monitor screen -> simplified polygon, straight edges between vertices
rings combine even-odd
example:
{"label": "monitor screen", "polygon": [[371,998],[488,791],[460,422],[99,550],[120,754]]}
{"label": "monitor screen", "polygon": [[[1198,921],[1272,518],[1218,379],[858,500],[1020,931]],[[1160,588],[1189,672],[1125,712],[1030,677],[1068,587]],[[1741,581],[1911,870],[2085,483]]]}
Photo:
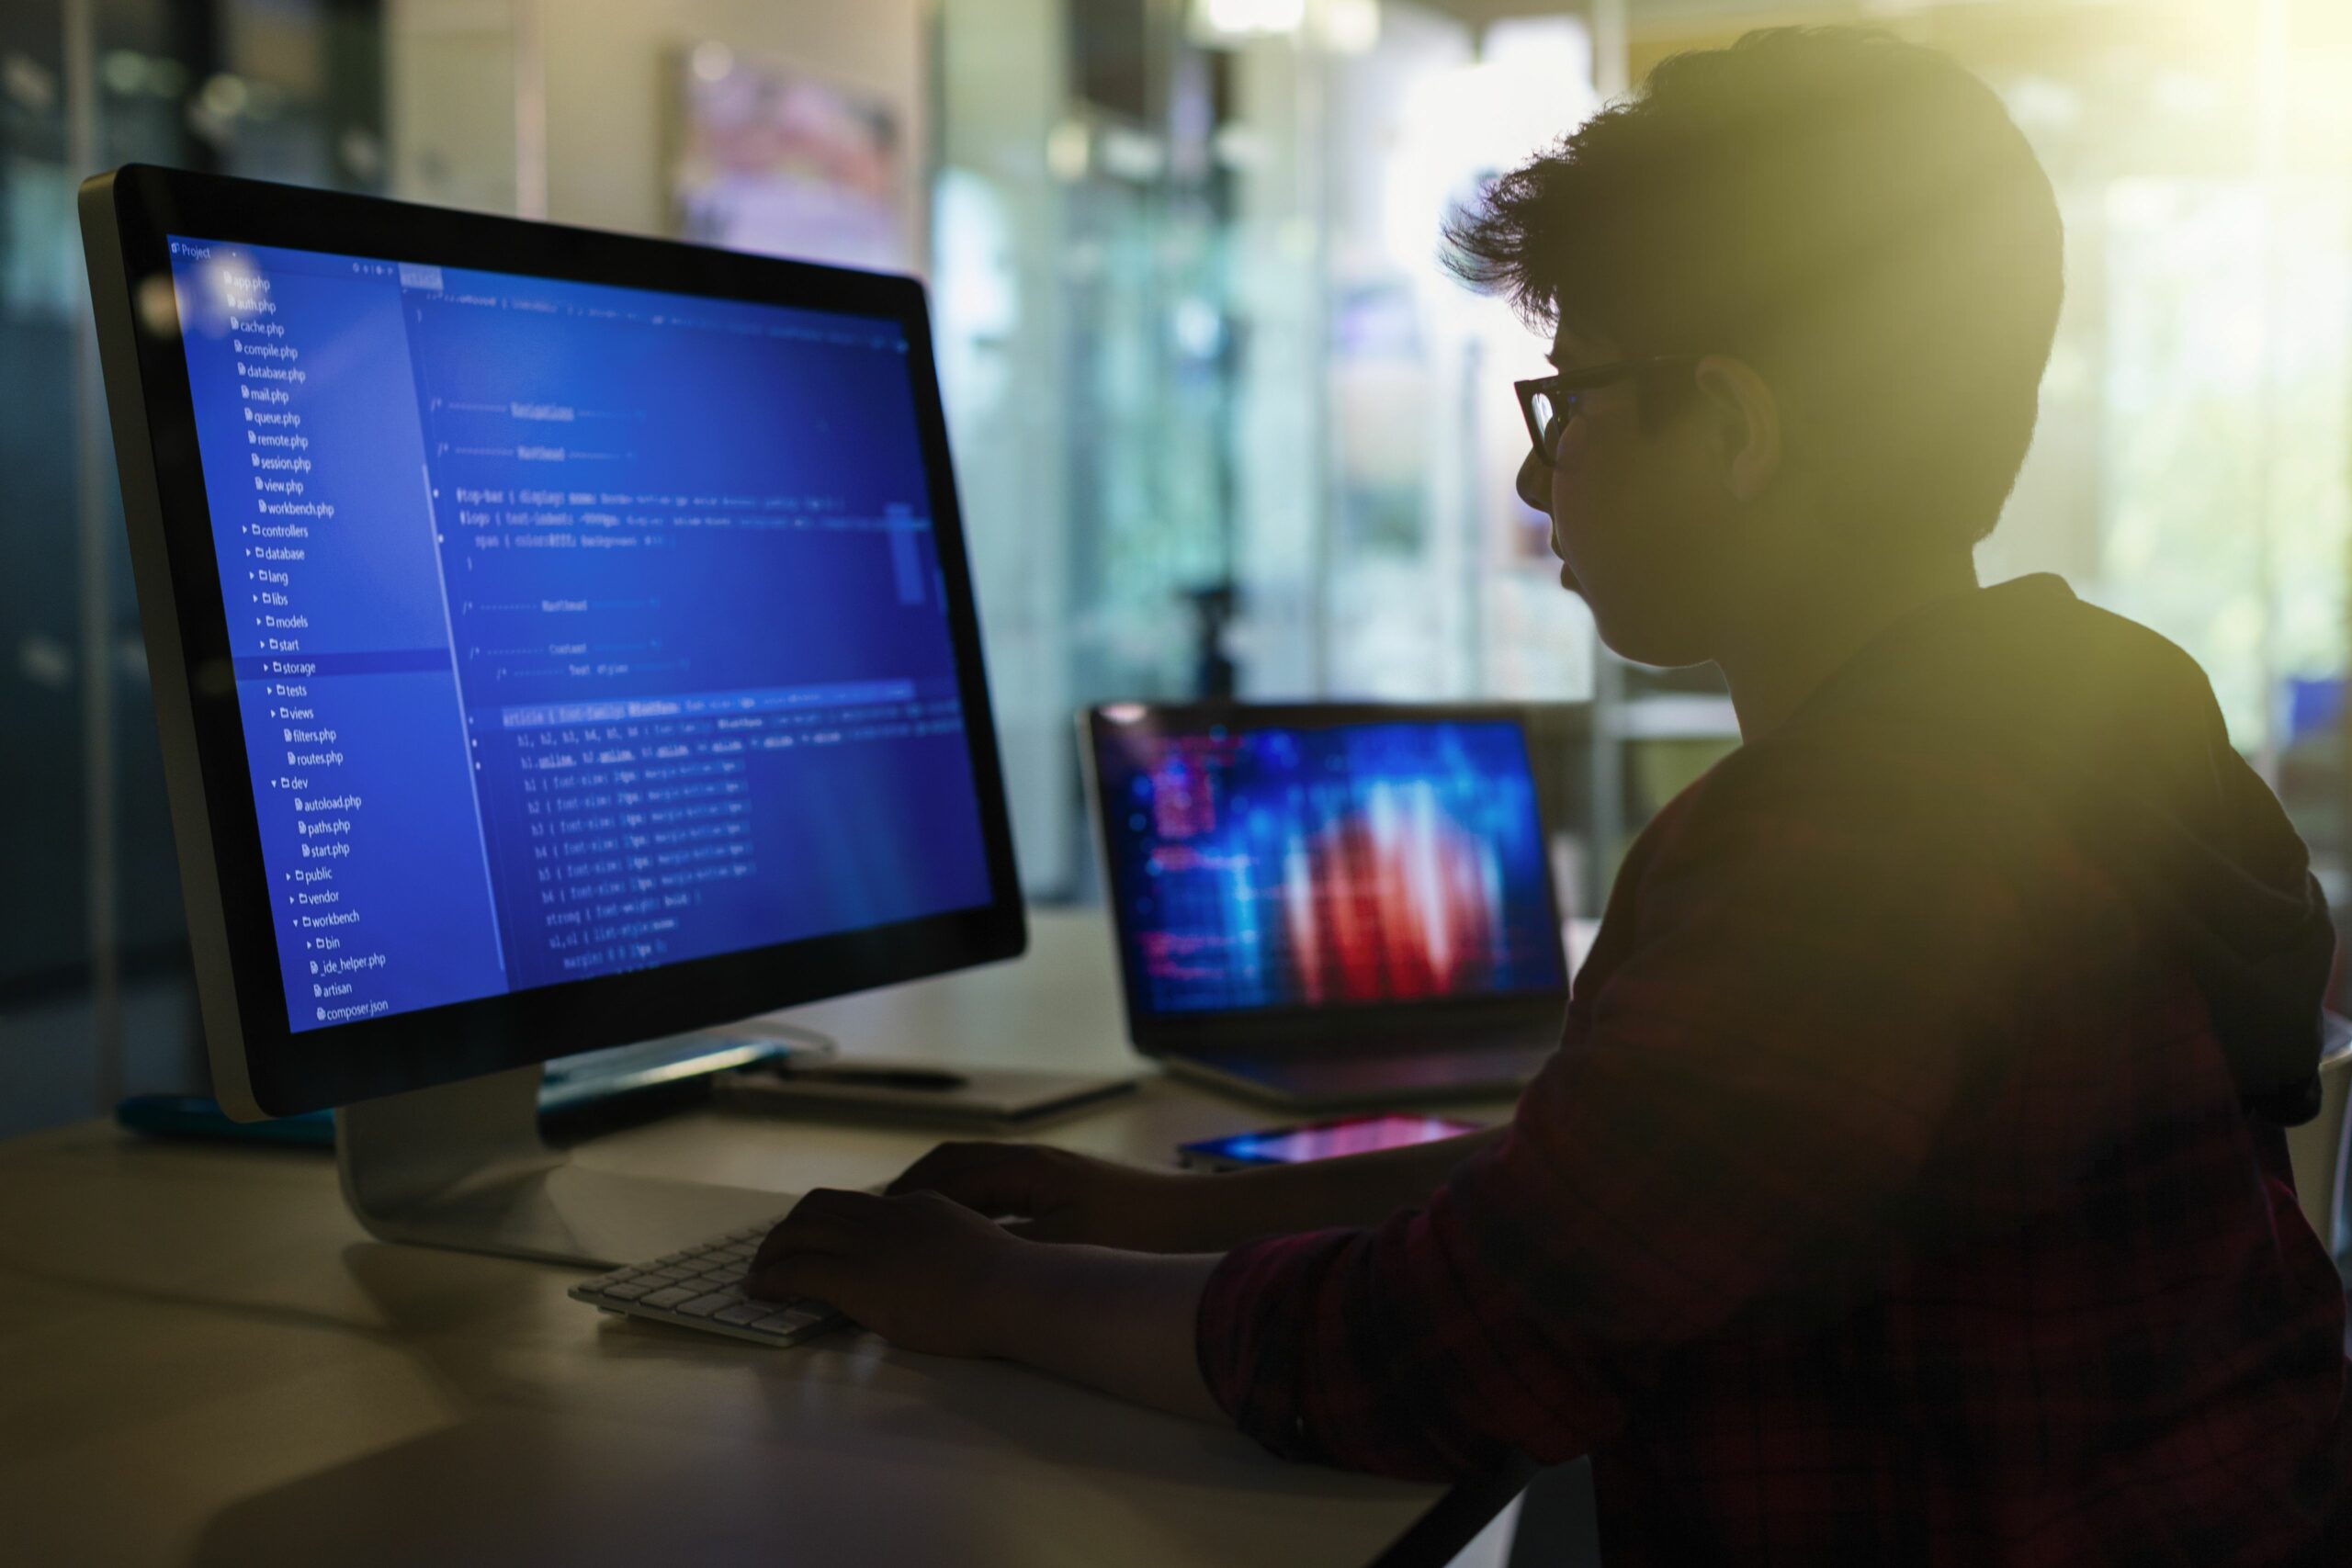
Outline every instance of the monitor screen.
{"label": "monitor screen", "polygon": [[1521,726],[1506,719],[1384,721],[1320,726],[1210,724],[1193,730],[1176,729],[1151,710],[1109,708],[1094,728],[1098,789],[1118,927],[1136,1011],[1144,1016],[1442,1000],[1560,990],[1565,976],[1533,781]]}
{"label": "monitor screen", "polygon": [[167,243],[289,1024],[295,1032],[979,907],[993,898],[923,464],[907,336],[892,320],[175,235]]}

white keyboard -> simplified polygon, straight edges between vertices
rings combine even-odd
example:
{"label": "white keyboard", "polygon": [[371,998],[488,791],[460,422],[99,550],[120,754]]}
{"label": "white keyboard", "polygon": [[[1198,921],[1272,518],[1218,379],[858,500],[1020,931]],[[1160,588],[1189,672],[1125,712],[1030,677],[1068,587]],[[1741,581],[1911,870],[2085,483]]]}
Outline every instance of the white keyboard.
{"label": "white keyboard", "polygon": [[774,1346],[792,1345],[848,1321],[830,1305],[809,1300],[772,1302],[751,1299],[742,1289],[744,1276],[762,1239],[773,1228],[774,1221],[739,1230],[695,1247],[583,1281],[569,1290],[569,1296],[599,1308]]}

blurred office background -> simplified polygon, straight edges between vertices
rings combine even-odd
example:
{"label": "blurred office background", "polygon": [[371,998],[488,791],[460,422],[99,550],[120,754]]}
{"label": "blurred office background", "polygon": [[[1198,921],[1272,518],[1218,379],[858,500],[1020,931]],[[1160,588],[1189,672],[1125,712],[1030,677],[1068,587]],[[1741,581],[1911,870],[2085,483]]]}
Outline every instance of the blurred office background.
{"label": "blurred office background", "polygon": [[0,1134],[93,1113],[122,1090],[202,1087],[159,757],[87,320],[72,195],[81,175],[134,159],[920,271],[928,276],[1026,885],[1040,901],[1094,896],[1069,716],[1083,702],[1140,695],[1499,697],[1541,702],[1565,896],[1589,915],[1628,835],[1732,740],[1729,706],[1703,675],[1632,670],[1597,654],[1588,616],[1556,584],[1542,525],[1509,488],[1524,440],[1508,383],[1539,363],[1541,344],[1501,307],[1460,292],[1435,265],[1443,212],[1671,53],[1772,22],[1872,20],[1947,48],[1997,85],[2053,172],[2070,224],[2069,297],[2033,455],[2004,525],[1979,557],[1987,581],[2045,569],[2182,643],[2215,678],[2236,742],[2281,789],[2338,907],[2352,906],[2345,679],[2352,578],[2352,10],[2338,0],[15,0],[0,11]]}

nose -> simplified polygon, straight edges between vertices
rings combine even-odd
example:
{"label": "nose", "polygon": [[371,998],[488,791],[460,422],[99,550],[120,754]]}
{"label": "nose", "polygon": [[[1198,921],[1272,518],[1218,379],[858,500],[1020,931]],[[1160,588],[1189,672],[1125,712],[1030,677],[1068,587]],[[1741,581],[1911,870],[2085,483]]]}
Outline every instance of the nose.
{"label": "nose", "polygon": [[1551,509],[1551,473],[1531,451],[1523,460],[1516,477],[1515,489],[1520,499],[1532,509],[1548,516]]}

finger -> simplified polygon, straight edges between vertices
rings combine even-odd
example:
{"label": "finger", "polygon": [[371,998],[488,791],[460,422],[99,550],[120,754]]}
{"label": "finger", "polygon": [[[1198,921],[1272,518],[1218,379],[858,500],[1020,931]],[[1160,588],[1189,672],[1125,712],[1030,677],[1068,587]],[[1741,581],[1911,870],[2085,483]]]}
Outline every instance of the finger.
{"label": "finger", "polygon": [[812,1188],[795,1205],[794,1213],[850,1213],[878,1201],[875,1194],[854,1190]]}
{"label": "finger", "polygon": [[916,1190],[935,1190],[941,1181],[957,1179],[972,1171],[999,1164],[1025,1149],[1026,1145],[982,1142],[962,1141],[941,1144],[922,1156],[888,1185],[885,1194],[894,1196]]}
{"label": "finger", "polygon": [[1029,1145],[996,1145],[949,1165],[945,1162],[930,1172],[913,1168],[889,1190],[896,1196],[928,1190],[989,1217],[1035,1214],[1041,1209],[1054,1206],[1053,1171],[1049,1161]]}
{"label": "finger", "polygon": [[847,1228],[820,1221],[787,1218],[767,1235],[746,1267],[747,1277],[786,1257],[810,1255],[840,1255],[854,1245]]}
{"label": "finger", "polygon": [[814,1254],[793,1254],[755,1270],[745,1281],[745,1292],[755,1299],[776,1301],[810,1297],[839,1306],[842,1297],[854,1293],[852,1276],[854,1266],[845,1259]]}
{"label": "finger", "polygon": [[1083,1217],[1074,1211],[1061,1210],[1039,1217],[1011,1219],[1003,1226],[1009,1235],[1026,1241],[1044,1243],[1062,1243],[1083,1238],[1085,1224]]}
{"label": "finger", "polygon": [[749,1268],[754,1272],[781,1255],[801,1252],[837,1253],[848,1248],[860,1227],[862,1206],[883,1201],[867,1194],[828,1190],[811,1190],[763,1240]]}

